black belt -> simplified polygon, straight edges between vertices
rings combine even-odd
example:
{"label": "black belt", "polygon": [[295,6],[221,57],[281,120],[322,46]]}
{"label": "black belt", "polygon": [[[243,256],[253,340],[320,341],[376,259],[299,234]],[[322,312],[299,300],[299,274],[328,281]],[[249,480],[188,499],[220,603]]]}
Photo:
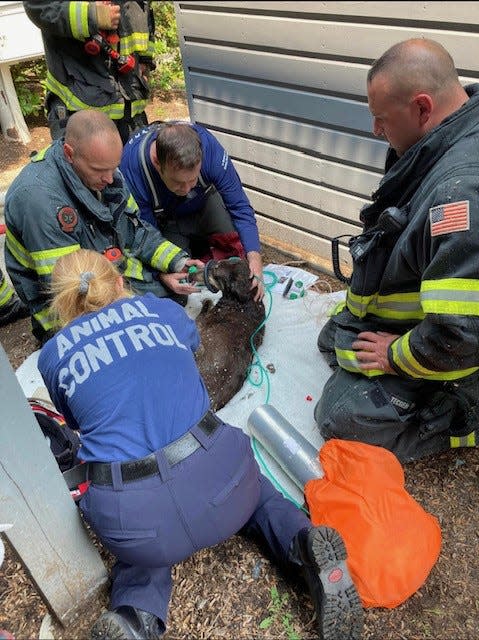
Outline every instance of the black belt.
{"label": "black belt", "polygon": [[[161,449],[170,466],[177,464],[189,456],[202,446],[190,430],[182,436]],[[121,474],[123,482],[129,482],[157,474],[159,470],[155,453],[143,458],[121,463]],[[87,479],[96,484],[107,485],[113,485],[111,463],[95,463],[91,462],[86,465]],[[213,434],[222,422],[214,413],[208,411],[196,426],[209,436]]]}

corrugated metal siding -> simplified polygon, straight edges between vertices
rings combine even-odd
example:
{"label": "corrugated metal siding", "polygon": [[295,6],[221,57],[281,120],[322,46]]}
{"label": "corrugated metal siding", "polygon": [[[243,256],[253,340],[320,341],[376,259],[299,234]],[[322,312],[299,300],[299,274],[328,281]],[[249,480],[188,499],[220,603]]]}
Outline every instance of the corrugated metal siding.
{"label": "corrugated metal siding", "polygon": [[[359,210],[367,202],[382,176],[386,144],[372,136],[366,93],[366,75],[371,63],[394,43],[412,37],[428,37],[441,42],[453,56],[463,84],[479,79],[479,2],[227,2],[175,2],[191,119],[209,128],[230,153],[256,213],[263,240],[273,240],[311,257],[311,261],[331,272],[330,239],[337,235],[358,233],[359,229]],[[349,262],[348,250],[342,245],[341,260]]]}

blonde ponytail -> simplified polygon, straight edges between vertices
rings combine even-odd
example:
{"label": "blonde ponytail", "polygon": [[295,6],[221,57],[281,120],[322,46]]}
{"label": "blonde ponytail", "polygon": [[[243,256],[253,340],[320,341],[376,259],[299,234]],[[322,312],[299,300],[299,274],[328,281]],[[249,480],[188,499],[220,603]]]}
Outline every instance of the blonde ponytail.
{"label": "blonde ponytail", "polygon": [[117,299],[130,296],[130,292],[121,285],[120,274],[115,266],[103,255],[94,251],[81,249],[59,258],[55,265],[52,273],[51,292],[53,297],[50,307],[56,325],[60,327],[64,326],[79,316],[96,311],[110,304]]}

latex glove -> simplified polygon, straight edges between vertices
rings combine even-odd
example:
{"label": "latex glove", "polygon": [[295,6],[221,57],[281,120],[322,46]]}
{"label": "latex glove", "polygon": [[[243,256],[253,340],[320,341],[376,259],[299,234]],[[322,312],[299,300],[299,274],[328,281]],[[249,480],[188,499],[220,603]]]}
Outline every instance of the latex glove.
{"label": "latex glove", "polygon": [[254,299],[257,301],[262,300],[265,294],[263,275],[263,267],[261,255],[258,251],[251,251],[246,254],[250,269],[250,276],[252,280],[251,288],[257,287],[257,292]]}
{"label": "latex glove", "polygon": [[107,3],[101,0],[97,0],[95,3],[96,7],[98,28],[105,30],[116,30],[119,26],[121,10],[119,5]]}

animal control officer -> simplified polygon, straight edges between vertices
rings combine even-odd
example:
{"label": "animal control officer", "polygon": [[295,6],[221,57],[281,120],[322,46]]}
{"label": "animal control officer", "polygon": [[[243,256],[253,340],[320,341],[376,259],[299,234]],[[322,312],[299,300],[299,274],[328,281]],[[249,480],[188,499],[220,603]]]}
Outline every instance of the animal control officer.
{"label": "animal control officer", "polygon": [[92,628],[92,639],[157,638],[164,632],[172,586],[171,567],[200,549],[218,544],[239,531],[262,538],[276,562],[300,571],[308,583],[315,606],[321,639],[359,638],[362,610],[346,566],[346,551],[337,531],[324,527],[313,527],[304,513],[283,497],[259,471],[247,436],[239,429],[225,424],[209,410],[210,401],[193,356],[199,341],[195,323],[176,302],[149,294],[133,297],[124,289],[122,276],[102,254],[82,249],[59,258],[52,271],[53,312],[62,327],[43,347],[37,364],[55,406],[63,413],[69,425],[82,431],[79,455],[86,463],[90,487],[79,503],[85,519],[117,560],[112,573],[111,610],[102,614]]}

